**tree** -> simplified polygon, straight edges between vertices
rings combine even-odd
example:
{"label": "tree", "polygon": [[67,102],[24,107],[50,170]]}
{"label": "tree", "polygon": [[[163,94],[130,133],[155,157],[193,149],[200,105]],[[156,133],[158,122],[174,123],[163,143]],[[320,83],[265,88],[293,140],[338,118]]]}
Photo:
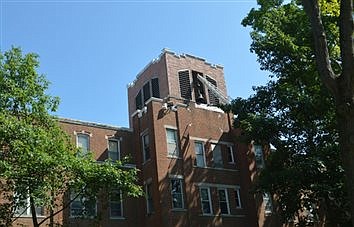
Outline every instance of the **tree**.
{"label": "tree", "polygon": [[[256,53],[262,69],[272,72],[271,79],[267,86],[257,88],[255,96],[247,100],[234,100],[233,110],[238,116],[237,126],[242,127],[248,139],[255,138],[262,142],[271,141],[278,149],[270,158],[267,169],[260,175],[260,185],[281,195],[278,200],[285,218],[302,209],[313,210],[308,204],[327,204],[327,209],[336,208],[342,208],[341,213],[346,214],[346,198],[350,198],[351,212],[351,217],[354,217],[354,166],[354,147],[350,145],[354,142],[353,107],[353,86],[352,79],[354,75],[353,64],[353,25],[352,16],[353,8],[351,0],[334,1],[318,0],[294,1],[285,3],[281,0],[258,0],[259,8],[251,10],[248,15],[243,21],[243,25],[252,27],[251,35],[252,39],[251,50]],[[346,219],[344,214],[342,222],[335,219],[341,216],[332,215],[332,223],[341,223]],[[340,200],[335,202],[333,196],[335,191]],[[308,192],[315,201],[308,201]],[[291,195],[297,195],[292,198],[298,203],[291,202]],[[343,178],[342,168],[344,169],[346,178]],[[336,213],[327,211],[327,216]],[[351,219],[354,226],[354,218]],[[341,204],[336,206],[332,204]]]}
{"label": "tree", "polygon": [[[141,189],[136,184],[136,169],[125,169],[122,162],[106,162],[99,164],[89,155],[84,155],[72,145],[68,137],[61,129],[58,124],[58,120],[49,113],[57,110],[59,98],[49,96],[45,92],[49,84],[43,75],[38,75],[37,70],[39,64],[37,55],[31,54],[22,55],[21,49],[13,48],[0,56],[0,180],[0,193],[3,201],[0,205],[0,226],[9,226],[21,213],[21,208],[29,206],[31,212],[33,224],[36,227],[41,225],[49,219],[53,227],[53,217],[68,207],[73,200],[62,201],[63,195],[69,190],[77,192],[76,196],[94,197],[102,190],[108,191],[117,187],[125,194],[131,196],[141,196]],[[49,215],[43,220],[38,223],[36,209],[38,207],[43,207],[50,211]]]}

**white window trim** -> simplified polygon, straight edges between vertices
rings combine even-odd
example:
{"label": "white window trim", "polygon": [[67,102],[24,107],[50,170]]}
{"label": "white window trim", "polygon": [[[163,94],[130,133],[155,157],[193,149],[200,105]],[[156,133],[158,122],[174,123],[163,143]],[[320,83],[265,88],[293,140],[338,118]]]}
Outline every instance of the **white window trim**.
{"label": "white window trim", "polygon": [[[202,214],[206,216],[211,215],[213,215],[213,209],[212,205],[210,187],[199,187],[200,198],[201,206]],[[207,189],[208,195],[208,200],[210,208],[210,213],[204,213],[203,209],[201,191],[203,189]]]}
{"label": "white window trim", "polygon": [[238,207],[236,202],[235,200],[235,205],[237,206],[234,206],[238,209],[242,209],[242,201],[241,200],[240,189],[238,188],[233,190],[236,192],[237,192],[237,198],[239,202],[239,206]]}
{"label": "white window trim", "polygon": [[121,216],[112,216],[111,211],[111,200],[109,200],[110,206],[110,212],[109,210],[110,219],[125,219],[124,216],[123,204],[122,191],[120,190],[116,190],[114,191],[119,191],[120,195],[120,200],[121,212]]}
{"label": "white window trim", "polygon": [[[30,204],[30,198],[27,194],[25,207],[23,207],[25,211],[21,214],[16,213],[16,212],[15,210],[14,216],[17,217],[32,217],[31,209]],[[44,214],[44,207],[40,207],[42,210],[43,214],[36,214],[38,218],[42,218],[47,217]],[[38,208],[37,206],[36,208]]]}
{"label": "white window trim", "polygon": [[[253,144],[253,146],[252,147],[255,158],[255,161],[254,159],[256,166],[256,168],[259,169],[263,169],[265,166],[265,162],[264,158],[263,147],[261,145],[257,144]],[[256,147],[260,147],[261,149],[261,165],[257,165],[257,158]]]}
{"label": "white window trim", "polygon": [[[180,152],[179,143],[178,132],[178,128],[174,126],[164,125],[165,131],[166,143],[167,147],[166,145],[167,157],[169,158],[173,158],[180,159]],[[176,135],[176,146],[177,154],[175,155],[169,154],[168,147],[168,141],[167,130],[174,130]]]}
{"label": "white window trim", "polygon": [[108,159],[109,157],[109,141],[116,141],[117,143],[118,155],[118,159],[116,160],[121,160],[121,143],[120,143],[122,140],[122,138],[110,137],[107,136],[106,139],[107,139],[107,143]]}
{"label": "white window trim", "polygon": [[79,148],[79,139],[78,139],[80,135],[84,135],[87,136],[88,140],[88,146],[87,153],[89,153],[91,149],[90,150],[91,146],[91,141],[92,133],[91,133],[84,131],[79,132],[75,131],[74,130],[74,134],[76,138],[76,147]]}
{"label": "white window trim", "polygon": [[[183,185],[184,181],[183,180],[183,176],[179,175],[175,175],[177,177],[173,177],[174,175],[170,175],[170,182],[171,186],[170,191],[171,189],[171,204],[172,210],[183,210],[185,209],[184,196],[184,189]],[[181,182],[181,186],[182,202],[182,207],[180,208],[174,208],[173,205],[172,187],[171,180],[179,180]]]}
{"label": "white window trim", "polygon": [[222,214],[221,211],[221,207],[220,210],[220,214],[223,215],[229,215],[230,213],[230,206],[229,202],[228,189],[226,188],[217,188],[218,192],[219,202],[219,206],[220,208],[220,203],[219,190],[223,190],[225,192],[225,196],[227,207],[227,212],[229,213],[225,214]]}
{"label": "white window trim", "polygon": [[228,150],[228,154],[231,154],[231,158],[232,160],[231,163],[228,159],[228,163],[231,164],[235,164],[234,150],[232,145],[227,145]]}
{"label": "white window trim", "polygon": [[[195,143],[201,143],[202,145],[203,158],[204,162],[204,166],[198,166],[196,163],[195,167],[198,167],[203,168],[207,167],[206,158],[205,146],[205,142],[196,140],[194,140],[194,147],[195,145]],[[195,151],[195,147],[194,148],[195,159],[197,156],[197,155]]]}

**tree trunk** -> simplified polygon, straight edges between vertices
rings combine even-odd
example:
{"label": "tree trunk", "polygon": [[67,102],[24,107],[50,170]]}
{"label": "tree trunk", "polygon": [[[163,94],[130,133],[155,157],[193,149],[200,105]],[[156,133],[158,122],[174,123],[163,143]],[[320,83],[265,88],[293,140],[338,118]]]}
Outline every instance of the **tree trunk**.
{"label": "tree trunk", "polygon": [[340,105],[337,105],[337,115],[339,135],[339,143],[342,159],[343,167],[345,171],[346,179],[346,184],[348,192],[348,197],[350,201],[351,207],[351,218],[352,226],[354,226],[354,105],[353,101],[351,102],[345,102]]}
{"label": "tree trunk", "polygon": [[36,208],[34,202],[34,200],[32,196],[30,196],[30,206],[32,217],[33,226],[35,227],[39,227],[38,221],[37,219]]}

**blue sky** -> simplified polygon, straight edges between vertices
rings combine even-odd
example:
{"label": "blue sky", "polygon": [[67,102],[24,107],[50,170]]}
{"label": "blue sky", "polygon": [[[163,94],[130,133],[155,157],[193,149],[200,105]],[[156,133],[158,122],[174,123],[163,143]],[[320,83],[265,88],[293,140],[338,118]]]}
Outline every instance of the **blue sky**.
{"label": "blue sky", "polygon": [[187,53],[205,58],[209,62],[223,65],[229,97],[248,97],[252,92],[252,86],[266,84],[268,73],[260,71],[255,55],[249,52],[250,45],[249,28],[244,28],[240,23],[252,7],[256,7],[256,0],[205,1],[142,1],[122,1],[118,0],[106,1],[64,1],[39,0],[35,1],[0,0],[1,27],[0,32],[0,47],[2,52],[14,46],[20,46],[25,53],[32,52],[39,54],[41,66],[39,72],[45,74],[51,85],[48,93],[60,97],[61,104],[56,115],[64,117],[128,127],[127,84],[133,81],[142,68],[160,54],[163,48],[168,48],[178,53]]}

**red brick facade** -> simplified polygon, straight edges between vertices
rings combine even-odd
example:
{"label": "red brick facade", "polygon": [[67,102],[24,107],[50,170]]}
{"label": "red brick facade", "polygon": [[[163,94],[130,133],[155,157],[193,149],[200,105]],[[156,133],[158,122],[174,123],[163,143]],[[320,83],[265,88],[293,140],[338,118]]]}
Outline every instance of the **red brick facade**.
{"label": "red brick facade", "polygon": [[[121,218],[110,218],[109,205],[104,195],[98,197],[103,197],[97,204],[97,220],[87,220],[71,218],[69,208],[59,218],[64,225],[71,226],[157,226],[161,227],[180,226],[226,226],[255,227],[264,220],[263,215],[257,212],[254,198],[250,191],[253,178],[255,171],[253,154],[249,146],[238,142],[235,138],[237,131],[232,128],[233,116],[206,104],[197,104],[195,90],[191,83],[191,100],[181,99],[180,81],[178,76],[180,71],[188,71],[193,84],[193,71],[206,75],[215,80],[219,89],[223,95],[227,95],[222,66],[209,64],[203,59],[189,55],[178,55],[165,49],[158,59],[154,60],[138,75],[136,79],[128,88],[128,99],[130,122],[130,129],[72,120],[63,119],[59,122],[75,143],[79,132],[89,135],[90,150],[94,152],[95,157],[99,162],[108,158],[108,138],[115,138],[120,143],[120,157],[128,155],[132,158],[132,162],[139,170],[139,183],[147,194],[143,197],[138,199],[131,199],[127,198],[123,200],[123,209]],[[149,93],[154,93],[151,82],[152,78],[158,78],[158,97],[149,97],[138,110],[136,101],[139,91],[144,93],[143,86],[150,82]],[[210,97],[206,88],[206,96]],[[210,103],[209,97],[205,102]]]}

